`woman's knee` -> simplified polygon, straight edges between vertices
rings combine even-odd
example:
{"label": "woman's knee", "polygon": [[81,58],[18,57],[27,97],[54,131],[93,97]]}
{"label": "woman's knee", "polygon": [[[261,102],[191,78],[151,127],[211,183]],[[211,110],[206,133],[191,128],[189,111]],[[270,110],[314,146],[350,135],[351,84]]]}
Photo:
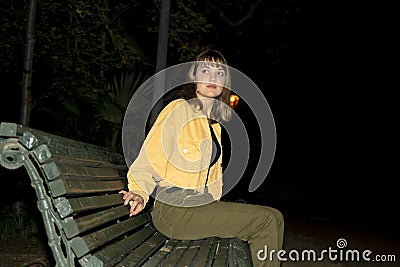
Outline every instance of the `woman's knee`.
{"label": "woman's knee", "polygon": [[283,216],[282,212],[275,208],[270,208],[273,209],[278,225],[282,225],[284,222],[284,214]]}
{"label": "woman's knee", "polygon": [[281,227],[283,225],[284,221],[284,217],[283,215],[278,209],[270,207],[264,206],[264,213],[263,220],[267,223],[271,223],[276,224],[277,227]]}

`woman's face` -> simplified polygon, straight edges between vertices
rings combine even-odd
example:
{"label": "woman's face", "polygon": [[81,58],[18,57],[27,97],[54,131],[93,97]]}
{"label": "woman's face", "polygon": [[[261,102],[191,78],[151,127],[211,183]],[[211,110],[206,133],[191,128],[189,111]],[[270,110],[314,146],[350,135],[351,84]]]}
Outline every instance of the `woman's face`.
{"label": "woman's face", "polygon": [[197,85],[197,92],[196,90],[197,97],[201,97],[216,98],[222,93],[225,82],[226,77],[226,73],[224,69],[220,64],[212,62],[200,62],[195,74],[195,82]]}

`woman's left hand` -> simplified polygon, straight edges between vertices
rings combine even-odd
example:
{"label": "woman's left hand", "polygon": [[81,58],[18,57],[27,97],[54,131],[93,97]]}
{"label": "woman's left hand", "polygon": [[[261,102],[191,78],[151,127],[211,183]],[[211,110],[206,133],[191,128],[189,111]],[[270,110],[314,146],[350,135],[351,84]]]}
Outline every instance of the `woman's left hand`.
{"label": "woman's left hand", "polygon": [[131,217],[138,214],[139,213],[144,209],[144,201],[142,197],[142,196],[139,195],[131,192],[129,191],[121,190],[119,193],[123,194],[124,205],[127,205],[128,203],[131,205],[130,212],[130,217]]}

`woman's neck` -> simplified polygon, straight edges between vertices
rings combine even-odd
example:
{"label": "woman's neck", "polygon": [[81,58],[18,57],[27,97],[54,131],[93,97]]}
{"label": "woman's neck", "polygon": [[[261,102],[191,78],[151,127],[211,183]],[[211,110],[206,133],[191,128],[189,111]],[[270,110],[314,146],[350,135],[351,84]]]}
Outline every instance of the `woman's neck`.
{"label": "woman's neck", "polygon": [[210,118],[211,114],[212,107],[215,100],[214,98],[203,97],[199,97],[199,99],[202,103],[203,107],[203,111],[205,115],[209,118]]}

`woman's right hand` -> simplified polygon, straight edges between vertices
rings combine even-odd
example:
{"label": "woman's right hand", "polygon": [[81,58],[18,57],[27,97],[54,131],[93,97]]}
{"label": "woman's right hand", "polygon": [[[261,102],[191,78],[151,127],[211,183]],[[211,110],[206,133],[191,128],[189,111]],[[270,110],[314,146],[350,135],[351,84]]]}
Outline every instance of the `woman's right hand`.
{"label": "woman's right hand", "polygon": [[131,192],[129,191],[121,190],[119,193],[123,194],[124,205],[131,204],[130,212],[129,216],[131,217],[138,214],[140,212],[144,209],[144,202],[143,198],[139,195]]}

